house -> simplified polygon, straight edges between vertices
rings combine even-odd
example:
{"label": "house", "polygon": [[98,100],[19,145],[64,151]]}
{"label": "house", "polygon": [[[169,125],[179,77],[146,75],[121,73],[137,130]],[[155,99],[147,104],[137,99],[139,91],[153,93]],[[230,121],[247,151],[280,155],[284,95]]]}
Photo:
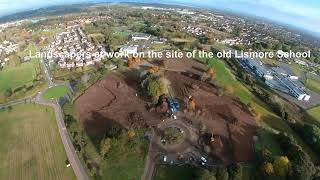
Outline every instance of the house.
{"label": "house", "polygon": [[309,65],[304,61],[297,59],[293,60],[296,61],[294,62],[300,65],[307,66]]}
{"label": "house", "polygon": [[66,66],[66,62],[62,60],[58,61],[58,64],[60,68],[65,68]]}

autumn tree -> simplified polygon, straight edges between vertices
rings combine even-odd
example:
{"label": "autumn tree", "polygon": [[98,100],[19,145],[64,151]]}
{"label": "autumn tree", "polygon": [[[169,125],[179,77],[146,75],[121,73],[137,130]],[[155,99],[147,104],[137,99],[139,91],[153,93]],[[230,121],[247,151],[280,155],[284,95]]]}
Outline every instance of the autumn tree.
{"label": "autumn tree", "polygon": [[195,111],[196,107],[196,104],[193,98],[191,97],[189,97],[188,102],[188,108],[193,111]]}
{"label": "autumn tree", "polygon": [[102,157],[104,157],[110,149],[111,147],[111,139],[109,138],[105,138],[101,141],[100,146],[100,153]]}
{"label": "autumn tree", "polygon": [[156,73],[160,70],[159,66],[154,66],[154,65],[150,67],[148,71],[149,73],[154,74],[152,73]]}
{"label": "autumn tree", "polygon": [[262,171],[267,175],[270,175],[274,173],[274,168],[272,163],[268,162],[269,163],[264,163],[262,167]]}
{"label": "autumn tree", "polygon": [[141,60],[140,57],[130,56],[129,55],[128,62],[128,67],[133,68],[131,67],[135,67],[138,63],[139,64]]}
{"label": "autumn tree", "polygon": [[167,94],[168,92],[168,87],[169,83],[168,80],[162,77],[152,74],[153,75],[149,75],[143,82],[142,85],[147,95],[151,97],[153,101],[157,101],[160,95],[163,94]]}
{"label": "autumn tree", "polygon": [[224,87],[224,93],[227,95],[233,95],[234,94],[234,90],[232,86],[231,85],[227,85],[225,86]]}
{"label": "autumn tree", "polygon": [[216,72],[213,66],[212,65],[209,69],[208,67],[207,73],[209,76],[209,77],[213,79],[214,77],[215,79]]}
{"label": "autumn tree", "polygon": [[129,129],[127,133],[129,139],[133,139],[136,135],[135,131],[133,129]]}
{"label": "autumn tree", "polygon": [[273,163],[274,170],[276,174],[282,177],[285,177],[287,175],[289,168],[289,160],[287,156],[279,156],[277,157],[276,157]]}

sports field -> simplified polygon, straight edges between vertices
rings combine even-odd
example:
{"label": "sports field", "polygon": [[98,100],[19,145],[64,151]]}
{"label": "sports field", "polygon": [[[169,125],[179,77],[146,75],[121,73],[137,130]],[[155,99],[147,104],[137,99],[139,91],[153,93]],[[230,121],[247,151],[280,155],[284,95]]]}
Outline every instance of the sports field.
{"label": "sports field", "polygon": [[56,99],[60,97],[65,95],[68,91],[68,90],[65,86],[61,85],[57,86],[55,86],[49,89],[43,94],[43,98],[47,100],[52,99]]}
{"label": "sports field", "polygon": [[65,152],[58,130],[53,109],[43,106],[32,104],[22,104],[12,107],[12,110],[0,110],[0,140],[1,144],[0,149],[0,179],[8,179],[12,180],[19,179],[24,179],[28,180],[39,179],[52,180],[50,179],[64,180],[76,179],[71,167],[66,168],[66,162],[67,158]]}

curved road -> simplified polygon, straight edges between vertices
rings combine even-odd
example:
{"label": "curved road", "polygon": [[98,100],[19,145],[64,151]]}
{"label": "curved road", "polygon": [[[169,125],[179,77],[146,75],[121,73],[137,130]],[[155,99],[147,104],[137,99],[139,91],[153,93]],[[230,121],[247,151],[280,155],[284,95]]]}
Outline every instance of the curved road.
{"label": "curved road", "polygon": [[86,172],[86,171],[81,162],[76,152],[72,142],[70,138],[64,122],[63,113],[61,108],[57,101],[46,101],[42,99],[42,93],[46,91],[49,88],[57,85],[52,80],[51,74],[50,73],[44,60],[40,60],[43,66],[44,71],[49,87],[46,88],[37,94],[32,96],[28,97],[18,100],[12,101],[8,103],[4,104],[0,104],[0,109],[3,108],[20,104],[27,102],[33,102],[37,104],[48,106],[52,107],[54,110],[59,131],[60,136],[62,141],[69,161],[71,165],[78,180],[88,180],[90,179]]}
{"label": "curved road", "polygon": [[[190,148],[192,142],[196,142],[197,138],[196,135],[194,135],[193,131],[178,118],[177,120],[168,119],[162,123],[158,125],[155,129],[152,129],[152,137],[150,138],[150,142],[147,156],[145,162],[144,172],[141,178],[141,180],[151,180],[154,174],[154,171],[157,159],[158,156],[163,153],[178,152],[182,154],[182,153],[186,152],[190,152],[194,151],[194,147]],[[177,127],[183,130],[185,134],[185,136],[183,142],[179,143],[179,144],[168,147],[163,146],[161,142],[161,137],[158,130],[162,130],[167,127]]]}

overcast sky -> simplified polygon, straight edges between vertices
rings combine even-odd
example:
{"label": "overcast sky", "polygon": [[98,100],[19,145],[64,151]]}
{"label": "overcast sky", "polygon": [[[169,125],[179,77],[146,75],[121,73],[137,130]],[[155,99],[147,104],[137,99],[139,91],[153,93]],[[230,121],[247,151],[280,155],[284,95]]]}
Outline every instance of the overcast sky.
{"label": "overcast sky", "polygon": [[[165,0],[165,2],[169,2],[185,4],[191,4],[201,6],[210,7],[232,11],[240,13],[244,13],[273,20],[292,25],[315,32],[320,34],[320,0],[202,0],[198,2],[194,0]],[[88,0],[0,0],[0,16],[22,11],[25,10],[36,9],[42,7],[53,5],[87,2],[90,0]],[[144,2],[162,2],[164,1],[148,0],[114,0],[116,2],[127,1]],[[106,2],[111,0],[91,0],[92,1]]]}

